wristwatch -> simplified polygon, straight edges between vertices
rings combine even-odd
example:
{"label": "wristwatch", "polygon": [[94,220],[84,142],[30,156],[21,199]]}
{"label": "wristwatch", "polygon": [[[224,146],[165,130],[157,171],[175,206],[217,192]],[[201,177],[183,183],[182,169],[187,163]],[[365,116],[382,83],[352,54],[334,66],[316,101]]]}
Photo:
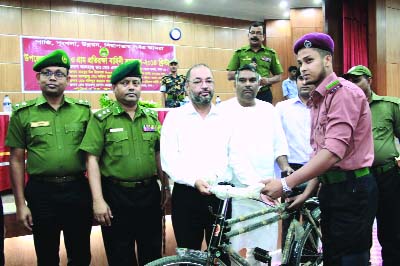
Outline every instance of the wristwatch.
{"label": "wristwatch", "polygon": [[285,178],[282,178],[280,179],[281,181],[283,192],[286,196],[287,195],[291,193],[292,191],[292,189],[287,185],[286,180]]}

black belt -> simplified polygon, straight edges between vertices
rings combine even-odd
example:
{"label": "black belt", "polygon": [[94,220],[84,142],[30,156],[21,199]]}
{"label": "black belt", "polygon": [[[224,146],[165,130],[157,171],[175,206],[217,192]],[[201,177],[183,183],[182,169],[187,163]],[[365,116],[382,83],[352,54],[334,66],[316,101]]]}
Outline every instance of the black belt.
{"label": "black belt", "polygon": [[397,162],[393,161],[390,162],[382,165],[374,166],[372,166],[371,169],[373,174],[376,175],[380,175],[390,171],[391,170],[395,167],[397,167]]}
{"label": "black belt", "polygon": [[81,174],[74,175],[58,176],[49,176],[33,175],[29,175],[29,178],[35,181],[45,182],[54,183],[62,183],[74,181],[82,179],[86,178],[85,177],[83,173]]}
{"label": "black belt", "polygon": [[137,180],[125,180],[117,179],[113,177],[102,177],[106,180],[114,184],[116,184],[123,187],[132,188],[143,187],[148,185],[152,183],[155,179],[152,177],[147,179]]}

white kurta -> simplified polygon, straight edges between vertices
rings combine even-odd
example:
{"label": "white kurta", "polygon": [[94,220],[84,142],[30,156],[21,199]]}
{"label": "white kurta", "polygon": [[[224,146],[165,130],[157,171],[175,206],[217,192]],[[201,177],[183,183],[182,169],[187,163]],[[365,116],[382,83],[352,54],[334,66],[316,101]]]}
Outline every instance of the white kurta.
{"label": "white kurta", "polygon": [[[271,104],[256,99],[256,105],[252,107],[242,107],[238,102],[236,98],[223,102],[220,107],[225,117],[229,117],[233,128],[229,146],[229,165],[233,174],[233,182],[236,186],[241,187],[247,186],[267,178],[274,177],[274,165],[276,158],[282,155],[288,155],[288,151],[286,139],[282,128],[280,119],[276,110]],[[277,223],[231,238],[232,248],[239,250],[242,248],[250,248],[259,247],[269,251],[276,250],[278,235],[278,224]],[[239,216],[266,208],[265,204],[249,199],[233,199],[232,212],[232,217]],[[257,219],[252,219],[251,222],[262,220],[272,216],[265,215]],[[240,228],[249,222],[243,222],[232,228]]]}

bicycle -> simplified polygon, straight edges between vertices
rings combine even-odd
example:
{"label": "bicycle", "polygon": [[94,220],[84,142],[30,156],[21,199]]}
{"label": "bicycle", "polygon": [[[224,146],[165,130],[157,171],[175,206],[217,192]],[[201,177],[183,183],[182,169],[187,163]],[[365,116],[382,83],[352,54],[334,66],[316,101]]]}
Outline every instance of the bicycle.
{"label": "bicycle", "polygon": [[[227,266],[220,258],[223,254],[227,254],[233,262],[240,266],[251,266],[243,257],[229,247],[229,239],[237,235],[243,234],[261,227],[287,218],[296,211],[302,215],[303,222],[301,225],[297,220],[293,220],[290,224],[285,242],[285,247],[282,253],[282,265],[289,266],[315,266],[322,265],[321,231],[319,227],[320,219],[320,213],[319,204],[317,198],[311,198],[304,203],[301,209],[294,211],[287,211],[287,202],[237,218],[226,219],[227,211],[231,198],[222,200],[219,213],[215,214],[216,218],[213,228],[213,233],[206,251],[193,250],[182,248],[176,248],[177,255],[169,256],[161,258],[147,264],[145,266],[167,266],[182,265],[201,266],[205,265],[210,266]],[[260,222],[252,223],[237,230],[228,230],[235,224],[264,215],[270,213],[276,213],[276,215]],[[269,252],[259,248],[255,248],[254,253],[255,258],[260,261],[271,265],[271,257]]]}

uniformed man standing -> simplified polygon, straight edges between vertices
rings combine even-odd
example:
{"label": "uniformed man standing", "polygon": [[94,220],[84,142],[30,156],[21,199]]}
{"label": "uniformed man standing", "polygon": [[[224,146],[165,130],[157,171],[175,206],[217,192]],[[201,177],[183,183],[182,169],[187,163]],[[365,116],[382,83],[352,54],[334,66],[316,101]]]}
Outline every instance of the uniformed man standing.
{"label": "uniformed man standing", "polygon": [[[34,242],[37,258],[37,265],[42,266],[50,266],[59,265],[59,252],[60,232],[63,231],[68,260],[68,265],[89,265],[91,260],[90,249],[90,235],[92,222],[91,197],[87,179],[85,175],[85,154],[78,149],[91,116],[90,106],[87,101],[77,100],[64,96],[64,90],[69,82],[70,59],[62,49],[55,51],[39,59],[33,67],[42,92],[41,96],[35,99],[15,105],[9,126],[6,143],[11,149],[10,161],[11,179],[17,211],[17,219],[27,228],[33,232]],[[26,169],[29,175],[29,179],[24,192],[25,160],[25,151],[27,151],[27,164]]]}
{"label": "uniformed man standing", "polygon": [[263,23],[259,22],[255,22],[250,25],[248,34],[249,44],[235,51],[227,68],[228,72],[228,80],[235,80],[235,71],[247,64],[252,64],[256,67],[257,73],[261,75],[260,84],[260,88],[257,94],[257,99],[258,99],[272,103],[273,97],[271,90],[271,85],[280,81],[283,70],[276,51],[263,45],[263,41],[265,40],[265,35]]}
{"label": "uniformed man standing", "polygon": [[[159,134],[160,126],[156,111],[141,107],[138,103],[141,93],[141,70],[139,61],[135,60],[121,65],[114,70],[111,76],[112,87],[117,101],[111,107],[100,110],[94,114],[80,148],[87,152],[87,159],[88,175],[93,198],[93,210],[95,219],[102,225],[102,233],[109,266],[128,266],[137,265],[135,253],[135,241],[137,248],[139,266],[161,257],[162,230],[161,225],[161,198],[160,189],[156,179],[157,173],[162,176],[157,166],[159,162]],[[168,184],[164,183],[164,187],[168,188]]]}
{"label": "uniformed man standing", "polygon": [[374,140],[374,161],[371,169],[376,179],[379,191],[379,197],[377,217],[378,233],[378,238],[382,248],[382,257],[384,266],[391,266],[398,265],[400,261],[400,198],[397,196],[400,190],[400,172],[396,159],[399,155],[395,142],[395,136],[398,140],[400,136],[400,99],[395,97],[381,96],[374,93],[371,88],[372,78],[372,73],[367,67],[361,65],[351,68],[344,76],[345,78],[354,83],[362,89],[367,97],[371,109],[372,117],[372,129]]}
{"label": "uniformed man standing", "polygon": [[185,82],[186,80],[184,75],[178,75],[177,71],[178,67],[178,62],[175,58],[169,62],[170,71],[171,73],[162,77],[160,91],[163,95],[164,106],[170,108],[179,107],[181,104],[185,97]]}
{"label": "uniformed man standing", "polygon": [[303,79],[305,84],[314,84],[317,88],[311,92],[311,144],[313,151],[310,161],[294,173],[279,181],[273,180],[267,180],[264,193],[273,198],[280,197],[284,192],[289,193],[293,187],[317,176],[322,184],[319,192],[324,266],[369,266],[369,251],[372,244],[372,225],[377,209],[378,191],[375,179],[369,168],[372,164],[374,159],[374,153],[371,122],[371,114],[367,99],[361,89],[345,79],[338,78],[333,71],[333,60],[334,42],[329,35],[321,33],[311,33],[303,36],[295,42],[294,49]]}

